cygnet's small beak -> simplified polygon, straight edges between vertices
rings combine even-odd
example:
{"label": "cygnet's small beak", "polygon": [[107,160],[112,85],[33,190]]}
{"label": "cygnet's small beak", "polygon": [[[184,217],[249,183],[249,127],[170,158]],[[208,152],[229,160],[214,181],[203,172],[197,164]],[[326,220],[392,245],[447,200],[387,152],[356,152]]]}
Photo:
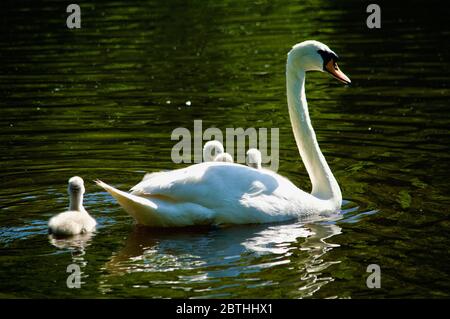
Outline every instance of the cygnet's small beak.
{"label": "cygnet's small beak", "polygon": [[326,64],[325,69],[327,70],[326,71],[332,75],[332,76],[345,84],[349,84],[352,82],[351,81],[339,68],[336,62],[332,59]]}

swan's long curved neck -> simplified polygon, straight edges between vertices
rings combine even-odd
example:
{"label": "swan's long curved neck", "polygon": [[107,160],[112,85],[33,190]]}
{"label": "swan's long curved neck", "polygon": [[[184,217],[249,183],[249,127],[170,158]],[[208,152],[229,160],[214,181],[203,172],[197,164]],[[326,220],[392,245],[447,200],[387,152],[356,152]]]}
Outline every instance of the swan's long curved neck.
{"label": "swan's long curved neck", "polygon": [[74,192],[70,194],[70,201],[69,210],[74,211],[81,211],[84,209],[83,206],[83,194],[80,192]]}
{"label": "swan's long curved neck", "polygon": [[307,102],[305,92],[305,71],[292,68],[288,65],[286,74],[287,80],[287,93],[289,113],[295,139],[302,159],[311,180],[312,186],[312,195],[320,199],[331,200],[340,207],[342,200],[342,196],[339,186],[328,165],[319,147],[313,127],[310,120]]}

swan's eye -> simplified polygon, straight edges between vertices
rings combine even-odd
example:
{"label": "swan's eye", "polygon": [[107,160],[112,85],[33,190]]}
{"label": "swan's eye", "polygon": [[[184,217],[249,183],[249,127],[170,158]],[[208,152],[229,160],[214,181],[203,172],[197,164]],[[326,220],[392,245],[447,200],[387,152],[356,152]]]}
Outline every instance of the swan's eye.
{"label": "swan's eye", "polygon": [[326,65],[332,62],[333,67],[337,70],[337,66],[336,61],[338,60],[338,56],[333,52],[321,50],[316,51],[319,53],[323,60],[323,69],[326,70]]}

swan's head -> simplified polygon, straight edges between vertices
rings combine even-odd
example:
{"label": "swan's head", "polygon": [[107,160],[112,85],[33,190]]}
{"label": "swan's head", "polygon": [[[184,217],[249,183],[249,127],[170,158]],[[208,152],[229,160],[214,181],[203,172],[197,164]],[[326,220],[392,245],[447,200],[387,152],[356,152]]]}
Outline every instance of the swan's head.
{"label": "swan's head", "polygon": [[328,46],[320,42],[313,40],[308,40],[295,45],[288,54],[287,65],[288,69],[296,71],[316,71],[327,72],[340,81],[346,84],[350,84],[351,82],[349,78],[340,70],[337,64],[338,58],[337,54],[332,51]]}
{"label": "swan's head", "polygon": [[85,192],[84,182],[82,178],[77,176],[73,176],[75,177],[70,178],[68,184],[68,191],[69,195],[73,195],[84,194]]}
{"label": "swan's head", "polygon": [[219,155],[223,153],[224,153],[224,148],[222,144],[218,141],[214,140],[213,141],[209,141],[204,145],[203,150],[203,159],[205,162],[214,161],[215,158]]}
{"label": "swan's head", "polygon": [[250,168],[251,167],[258,169],[261,168],[262,159],[260,151],[254,148],[252,148],[247,151],[247,164]]}

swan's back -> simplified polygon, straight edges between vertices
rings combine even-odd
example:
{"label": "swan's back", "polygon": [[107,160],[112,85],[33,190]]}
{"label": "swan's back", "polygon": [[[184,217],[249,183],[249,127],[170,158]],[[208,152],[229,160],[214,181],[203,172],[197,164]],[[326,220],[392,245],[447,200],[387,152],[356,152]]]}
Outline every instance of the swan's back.
{"label": "swan's back", "polygon": [[[202,208],[202,216],[211,220],[215,224],[240,224],[279,221],[297,217],[301,213],[310,213],[314,203],[310,202],[315,199],[309,194],[302,191],[287,179],[269,170],[251,168],[243,165],[223,162],[209,162],[198,164],[185,168],[154,175],[138,184],[131,189],[131,194],[143,197],[155,203],[157,207],[167,207],[173,209],[177,206],[186,205],[195,205]],[[195,208],[193,212],[185,214],[195,214]]]}
{"label": "swan's back", "polygon": [[101,181],[96,183],[109,192],[128,213],[140,224],[155,227],[175,227],[199,225],[241,224],[275,222],[304,217],[317,213],[330,212],[335,212],[336,209],[329,200],[321,200],[297,188],[292,182],[276,173],[266,169],[255,169],[244,165],[224,162],[207,162],[193,165],[186,168],[152,174],[131,189],[131,193],[121,191]]}

